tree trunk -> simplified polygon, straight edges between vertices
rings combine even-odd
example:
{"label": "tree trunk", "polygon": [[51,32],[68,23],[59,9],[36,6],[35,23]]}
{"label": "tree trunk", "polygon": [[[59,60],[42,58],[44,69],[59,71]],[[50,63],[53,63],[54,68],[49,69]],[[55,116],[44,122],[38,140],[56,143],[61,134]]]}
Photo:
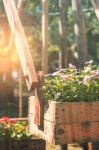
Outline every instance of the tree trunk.
{"label": "tree trunk", "polygon": [[67,31],[66,18],[67,18],[66,15],[67,11],[66,13],[67,1],[68,0],[59,0],[59,7],[60,15],[59,26],[60,40],[60,45],[59,60],[59,68],[65,68],[67,65],[67,60],[66,59],[67,53],[66,48],[67,50]]}
{"label": "tree trunk", "polygon": [[42,0],[43,13],[42,16],[42,69],[45,74],[47,74],[48,70],[48,0]]}
{"label": "tree trunk", "polygon": [[82,7],[82,0],[72,0],[72,5],[74,13],[75,21],[74,29],[77,40],[77,44],[78,58],[79,63],[78,61],[78,67],[81,68],[82,68],[84,64],[87,60],[88,59],[87,52],[88,54],[87,49],[86,38],[85,33],[86,35],[85,30],[85,25],[83,16]]}

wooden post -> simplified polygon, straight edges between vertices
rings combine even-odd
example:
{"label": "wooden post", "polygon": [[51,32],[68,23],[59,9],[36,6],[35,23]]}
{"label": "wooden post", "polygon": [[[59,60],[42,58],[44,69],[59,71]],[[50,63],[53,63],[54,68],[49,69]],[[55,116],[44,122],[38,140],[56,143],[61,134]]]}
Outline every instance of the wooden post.
{"label": "wooden post", "polygon": [[93,6],[95,10],[96,15],[99,21],[99,0],[91,0]]}
{"label": "wooden post", "polygon": [[42,0],[42,6],[43,10],[42,17],[42,69],[45,75],[46,73],[47,75],[48,69],[48,0]]}
{"label": "wooden post", "polygon": [[86,35],[85,31],[85,27],[83,15],[82,10],[82,0],[72,0],[72,5],[74,13],[75,18],[75,22],[74,29],[77,40],[77,47],[78,55],[78,59],[79,63],[78,61],[79,66],[77,67],[82,68],[84,64],[87,60],[88,59],[87,56],[88,58],[87,53],[87,49],[86,38],[85,33]]}
{"label": "wooden post", "polygon": [[19,116],[21,119],[22,115],[22,109],[23,111],[22,107],[23,109],[23,105],[22,92],[22,73],[21,68],[20,66],[19,75]]}
{"label": "wooden post", "polygon": [[59,26],[60,40],[60,45],[59,60],[59,68],[65,68],[67,66],[66,59],[67,54],[66,49],[67,46],[66,45],[67,40],[66,42],[67,36],[67,31],[66,27],[67,29],[66,20],[66,10],[67,0],[59,0],[59,7],[60,15]]}
{"label": "wooden post", "polygon": [[28,88],[28,90],[32,90],[37,84],[37,80],[36,73],[34,65],[30,51],[26,39],[23,27],[22,26],[18,13],[17,9],[16,8],[14,0],[3,0],[4,5],[6,12],[9,23],[11,30],[12,34],[14,34],[14,36],[13,36],[16,47],[17,52],[19,57],[20,62],[23,72],[23,74],[25,78]]}

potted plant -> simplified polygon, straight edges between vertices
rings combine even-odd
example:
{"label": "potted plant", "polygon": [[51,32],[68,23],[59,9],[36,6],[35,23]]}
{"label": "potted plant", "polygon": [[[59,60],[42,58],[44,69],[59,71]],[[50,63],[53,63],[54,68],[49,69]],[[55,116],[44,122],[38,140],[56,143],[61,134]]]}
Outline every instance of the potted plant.
{"label": "potted plant", "polygon": [[[79,72],[76,67],[71,64],[69,66],[67,69],[62,69],[54,73],[47,75],[44,80],[43,87],[43,96],[45,103],[44,110],[45,108],[44,117],[44,135],[47,140],[52,143],[57,144],[62,144],[78,142],[96,141],[99,140],[99,70],[94,69],[96,67],[91,65],[91,62],[87,62],[89,63],[86,63],[84,69],[83,69]],[[30,109],[31,111],[31,116],[33,115],[32,113],[32,109]],[[33,108],[33,104],[29,107]],[[30,118],[30,123],[32,120],[30,116]],[[31,130],[32,128],[32,123],[31,125]]]}
{"label": "potted plant", "polygon": [[[46,106],[45,109],[45,122],[53,122],[51,129],[54,125],[55,126],[54,130],[54,134],[52,133],[54,139],[56,143],[70,143],[79,141],[80,142],[95,140],[99,139],[99,134],[98,130],[99,124],[97,123],[99,119],[98,118],[99,114],[98,110],[99,106],[99,101],[98,103],[99,97],[99,71],[95,70],[95,66],[93,66],[89,63],[87,64],[86,62],[86,66],[79,73],[76,67],[71,64],[69,66],[67,69],[63,69],[46,77],[44,82],[43,89],[43,94],[44,100],[48,101]],[[46,131],[48,132],[49,129],[47,124]]]}
{"label": "potted plant", "polygon": [[2,117],[0,120],[0,148],[2,148],[2,150],[22,150],[20,149],[27,150],[40,150],[42,148],[44,150],[45,150],[45,144],[44,140],[40,139],[34,138],[33,134],[30,133],[28,129],[28,125],[26,121],[17,121],[16,119],[12,119],[12,121],[10,118],[6,117]]}

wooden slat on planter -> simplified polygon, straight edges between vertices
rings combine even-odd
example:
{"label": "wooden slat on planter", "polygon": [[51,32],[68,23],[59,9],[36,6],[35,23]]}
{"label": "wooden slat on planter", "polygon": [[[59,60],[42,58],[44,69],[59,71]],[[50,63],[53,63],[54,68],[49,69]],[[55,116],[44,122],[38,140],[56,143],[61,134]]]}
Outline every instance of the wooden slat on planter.
{"label": "wooden slat on planter", "polygon": [[99,141],[99,122],[91,122],[77,123],[69,124],[71,123],[62,124],[54,123],[47,121],[44,122],[45,126],[44,131],[46,133],[46,137],[45,138],[50,142],[56,144],[69,144],[77,142],[79,143],[95,141]]}
{"label": "wooden slat on planter", "polygon": [[29,123],[30,131],[31,131],[37,135],[45,139],[49,142],[55,144],[67,144],[77,142],[84,142],[99,141],[99,102],[72,102],[62,103],[58,103],[54,101],[50,101],[47,105],[45,105],[44,124],[44,132],[41,132],[33,123],[33,105],[30,105],[31,109],[29,107],[30,112],[29,113]]}
{"label": "wooden slat on planter", "polygon": [[88,102],[89,103],[85,102],[73,102],[75,103],[70,102],[58,103],[54,101],[50,101],[52,102],[48,102],[46,106],[45,104],[45,114],[44,116],[45,120],[49,120],[50,122],[59,123],[71,123],[76,122],[93,121],[99,121],[99,102],[90,102],[92,103]]}

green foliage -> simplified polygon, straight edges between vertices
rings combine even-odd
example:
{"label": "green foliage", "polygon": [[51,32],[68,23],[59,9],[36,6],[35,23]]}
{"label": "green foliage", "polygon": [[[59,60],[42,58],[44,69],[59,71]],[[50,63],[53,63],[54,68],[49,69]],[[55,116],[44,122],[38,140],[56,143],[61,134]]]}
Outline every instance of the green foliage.
{"label": "green foliage", "polygon": [[87,38],[88,50],[89,59],[93,59],[94,61],[94,62],[98,63],[99,61],[99,56],[98,52],[99,50],[99,43],[98,45],[99,33],[98,35],[99,31],[99,21],[98,21],[93,7],[91,3],[92,2],[88,0],[84,3],[83,8],[84,15],[86,26],[86,34]]}
{"label": "green foliage", "polygon": [[[88,53],[89,59],[93,59],[97,64],[99,61],[99,45],[98,41],[99,37],[99,23],[97,19],[92,5],[90,0],[85,0],[87,1],[82,1],[83,5],[83,10],[86,28],[86,32],[88,49]],[[49,50],[49,62],[50,60],[49,67],[49,71],[52,72],[57,66],[58,62],[57,64],[59,58],[54,56],[54,55],[58,55],[58,54],[60,47],[59,27],[59,3],[59,1],[57,0],[49,0],[48,3],[49,10],[48,17],[49,22],[48,31],[49,31],[48,44],[49,49],[57,46],[58,51],[56,52],[53,48],[53,52],[50,52]],[[39,39],[38,43],[41,42],[41,26],[42,8],[42,2],[39,0],[30,0],[30,2],[28,6],[27,7],[27,2],[26,0],[24,1],[23,10],[23,14],[27,16],[34,22],[35,22],[34,26],[30,27],[28,27],[28,33],[30,30],[30,35],[29,35],[31,38],[31,35],[35,36]],[[74,16],[71,4],[71,1],[68,1],[68,6],[66,6],[66,21],[65,19],[67,26],[67,47],[66,49],[68,52],[72,57],[73,63],[76,64],[78,60],[77,53],[77,49],[76,40],[74,32]],[[39,55],[38,48],[34,48],[34,46],[32,46],[32,51],[33,57],[36,65],[37,71],[39,67],[40,68],[41,68],[40,63],[41,65],[41,53],[40,54],[40,58]],[[0,10],[5,13],[3,5],[2,0],[0,0]],[[70,60],[68,56],[65,57],[68,59],[67,62],[70,62]],[[41,50],[41,46],[39,49]],[[18,2],[17,0],[15,1]],[[51,58],[52,56],[52,60]]]}
{"label": "green foliage", "polygon": [[10,120],[8,117],[4,117],[0,119],[0,140],[15,139],[17,140],[22,139],[30,139],[34,136],[28,131],[28,124],[25,122],[17,121],[14,119],[15,120]]}
{"label": "green foliage", "polygon": [[62,69],[57,72],[56,72],[45,77],[44,83],[43,86],[43,94],[44,100],[50,100],[62,102],[68,102],[75,101],[73,102],[82,101],[98,101],[99,99],[99,70],[97,70],[93,67],[96,67],[91,65],[92,64],[86,64],[86,65],[82,71],[80,72],[77,71],[76,67],[71,64],[70,64],[68,68],[66,69]]}
{"label": "green foliage", "polygon": [[[56,70],[57,67],[58,69],[59,60],[58,62],[59,58],[59,52],[58,54],[59,49],[58,49],[57,45],[55,46],[50,46],[48,50],[48,68],[49,72],[52,72]],[[54,61],[53,62],[53,60],[54,60]]]}

